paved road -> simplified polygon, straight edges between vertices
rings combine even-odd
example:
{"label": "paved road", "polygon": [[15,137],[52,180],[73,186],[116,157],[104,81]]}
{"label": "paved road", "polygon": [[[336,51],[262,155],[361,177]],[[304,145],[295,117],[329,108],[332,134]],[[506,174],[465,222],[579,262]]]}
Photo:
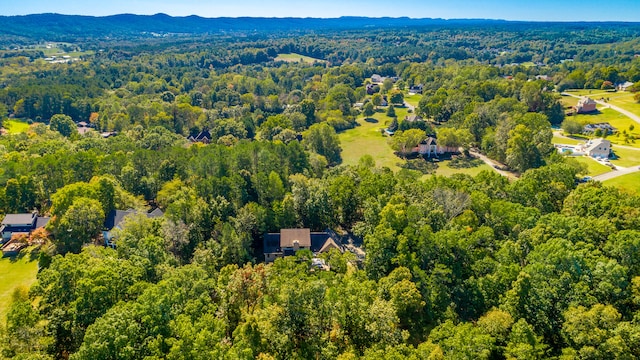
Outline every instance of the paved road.
{"label": "paved road", "polygon": [[[593,99],[596,103],[601,105],[612,109],[628,117],[633,120],[639,124],[640,124],[640,116],[637,115],[624,109],[614,105],[604,102],[600,100]],[[584,97],[568,93],[564,92],[566,93],[561,93],[562,95],[569,96],[576,98],[582,98]]]}
{"label": "paved road", "polygon": [[617,167],[617,170],[609,172],[596,176],[593,177],[593,180],[601,181],[605,181],[611,179],[621,176],[633,173],[638,172],[640,171],[640,167],[636,165],[636,166],[631,167],[627,168]]}

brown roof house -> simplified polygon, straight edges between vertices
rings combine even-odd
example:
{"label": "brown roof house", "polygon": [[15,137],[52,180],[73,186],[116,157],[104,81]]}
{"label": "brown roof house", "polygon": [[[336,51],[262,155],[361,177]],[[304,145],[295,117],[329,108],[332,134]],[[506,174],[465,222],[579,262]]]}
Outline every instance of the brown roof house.
{"label": "brown roof house", "polygon": [[334,232],[328,229],[323,232],[312,232],[307,228],[301,229],[281,229],[280,233],[271,233],[265,234],[263,239],[265,262],[273,262],[275,259],[286,256],[293,256],[297,251],[305,249],[317,254],[324,253],[334,249],[344,252],[344,248],[338,235]]}
{"label": "brown roof house", "polygon": [[574,108],[576,112],[576,113],[581,114],[589,113],[597,111],[596,106],[597,104],[593,99],[586,97],[580,99],[578,103]]}

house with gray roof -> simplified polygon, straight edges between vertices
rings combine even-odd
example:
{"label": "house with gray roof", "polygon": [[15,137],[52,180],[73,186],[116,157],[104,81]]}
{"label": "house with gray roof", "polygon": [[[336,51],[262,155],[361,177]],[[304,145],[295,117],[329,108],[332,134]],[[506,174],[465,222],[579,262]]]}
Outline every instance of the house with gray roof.
{"label": "house with gray roof", "polygon": [[38,216],[37,211],[33,213],[29,213],[7,214],[0,225],[0,232],[2,236],[0,243],[3,244],[9,241],[14,234],[20,234],[20,233],[28,235],[33,231],[46,225],[49,221],[49,217],[42,217]]}

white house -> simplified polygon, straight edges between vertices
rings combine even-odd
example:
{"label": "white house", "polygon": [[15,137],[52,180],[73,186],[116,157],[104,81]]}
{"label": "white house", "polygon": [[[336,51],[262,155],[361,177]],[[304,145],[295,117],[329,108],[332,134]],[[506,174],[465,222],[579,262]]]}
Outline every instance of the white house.
{"label": "white house", "polygon": [[626,81],[626,82],[618,84],[617,85],[616,87],[618,91],[627,91],[635,84],[632,82]]}
{"label": "white house", "polygon": [[584,152],[589,156],[596,158],[609,158],[611,150],[611,142],[602,138],[597,138],[599,139],[594,139],[587,142],[584,146]]}

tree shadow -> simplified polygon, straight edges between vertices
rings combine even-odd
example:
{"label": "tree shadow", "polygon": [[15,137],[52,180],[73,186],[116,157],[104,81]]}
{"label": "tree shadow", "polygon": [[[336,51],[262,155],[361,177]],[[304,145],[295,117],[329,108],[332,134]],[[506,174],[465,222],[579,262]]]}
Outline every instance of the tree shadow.
{"label": "tree shadow", "polygon": [[380,122],[376,119],[367,117],[364,120],[365,122],[375,124],[379,123]]}

